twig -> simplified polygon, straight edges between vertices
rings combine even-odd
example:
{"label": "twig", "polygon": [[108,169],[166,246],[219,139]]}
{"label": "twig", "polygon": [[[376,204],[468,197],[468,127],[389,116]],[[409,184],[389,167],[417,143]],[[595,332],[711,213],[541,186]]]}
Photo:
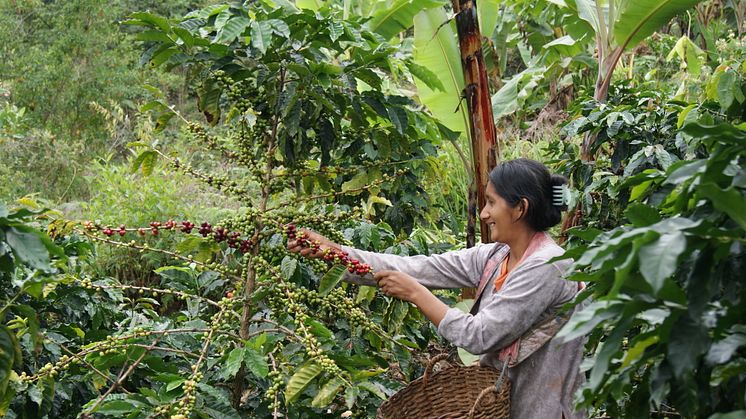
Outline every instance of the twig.
{"label": "twig", "polygon": [[[113,379],[96,368],[95,366],[88,362],[82,357],[69,350],[64,344],[57,343],[62,349],[73,357],[78,359],[82,363],[84,364],[107,381],[115,383],[114,379]],[[128,390],[123,388],[122,390],[126,393],[131,394]]]}
{"label": "twig", "polygon": [[121,387],[121,386],[129,375],[130,375],[148,353],[151,350],[155,347],[161,338],[162,337],[157,337],[153,342],[124,373],[120,375],[119,379],[106,391],[86,413],[89,414],[95,411],[104,399],[110,394],[117,388]]}
{"label": "twig", "polygon": [[[277,401],[277,392],[274,393],[273,402],[273,419],[277,419],[279,416],[278,407],[279,403]],[[277,367],[275,359],[271,352],[267,355],[270,359],[272,365],[272,369],[273,371],[277,371]]]}
{"label": "twig", "polygon": [[[305,202],[320,199],[332,197],[348,195],[356,192],[360,192],[371,188],[380,185],[390,179],[384,178],[373,181],[367,185],[358,188],[350,189],[346,191],[332,192],[324,194],[310,196],[293,198],[295,203],[301,202]],[[281,206],[271,207],[266,209],[266,212],[269,212],[277,210],[286,208],[286,205],[279,205]]]}
{"label": "twig", "polygon": [[[176,259],[191,263],[208,269],[212,269],[208,265],[195,259],[186,257],[177,253],[161,249],[154,248],[147,246],[141,246],[136,244],[132,244],[132,242],[124,242],[100,237],[85,231],[78,231],[82,234],[92,239],[116,246],[144,251],[149,251],[164,254]],[[224,276],[236,280],[240,280],[240,277],[229,273],[217,271]]]}

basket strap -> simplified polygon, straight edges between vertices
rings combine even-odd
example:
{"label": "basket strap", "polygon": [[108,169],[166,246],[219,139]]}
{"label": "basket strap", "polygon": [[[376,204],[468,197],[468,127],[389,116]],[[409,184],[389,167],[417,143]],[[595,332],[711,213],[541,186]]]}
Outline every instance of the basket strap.
{"label": "basket strap", "polygon": [[449,358],[449,353],[442,353],[433,357],[429,360],[424,372],[423,377],[423,387],[427,386],[427,383],[429,379],[429,375],[431,374],[434,367],[439,361]]}
{"label": "basket strap", "polygon": [[468,414],[467,419],[473,419],[477,407],[482,402],[480,401],[490,393],[494,392],[496,390],[492,387],[487,387],[480,392]]}
{"label": "basket strap", "polygon": [[500,392],[502,385],[506,378],[506,374],[508,365],[509,364],[512,357],[509,354],[507,358],[503,363],[503,364],[502,368],[495,385],[495,390],[498,394]]}
{"label": "basket strap", "polygon": [[473,417],[476,412],[477,406],[479,406],[483,398],[484,398],[489,394],[494,392],[497,395],[499,395],[503,384],[507,378],[506,375],[508,365],[510,360],[510,355],[507,360],[503,364],[501,371],[494,387],[488,387],[483,389],[478,396],[468,414],[467,419],[473,419]]}

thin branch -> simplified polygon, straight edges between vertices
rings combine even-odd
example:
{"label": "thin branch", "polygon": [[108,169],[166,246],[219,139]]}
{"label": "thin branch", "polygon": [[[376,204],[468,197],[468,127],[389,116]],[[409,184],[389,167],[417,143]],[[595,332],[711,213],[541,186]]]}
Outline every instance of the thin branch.
{"label": "thin branch", "polygon": [[[137,250],[154,252],[164,254],[176,259],[191,263],[208,269],[212,269],[208,265],[195,259],[186,257],[177,253],[161,249],[153,248],[146,245],[142,246],[128,242],[127,243],[100,237],[85,231],[80,233],[92,239],[116,246],[126,248],[131,248]],[[232,274],[218,271],[223,276],[236,280],[240,280],[240,277]]]}
{"label": "thin branch", "polygon": [[[107,381],[111,382],[113,384],[115,383],[114,379],[105,374],[96,368],[95,366],[88,362],[82,357],[69,350],[65,345],[61,343],[57,343],[61,348],[71,356],[77,359],[84,364],[89,368]],[[122,390],[126,393],[131,394],[128,390],[123,388]]]}
{"label": "thin branch", "polygon": [[[326,198],[340,196],[348,195],[354,193],[363,191],[379,185],[390,179],[384,178],[373,181],[371,184],[369,184],[358,188],[350,189],[346,191],[333,192],[322,194],[304,197],[298,197],[294,199],[294,203],[304,202]],[[271,207],[266,209],[266,212],[269,212],[277,210],[286,208],[286,205],[279,205],[281,206]]]}
{"label": "thin branch", "polygon": [[127,371],[120,375],[119,379],[106,391],[86,413],[89,414],[95,411],[107,396],[113,392],[116,389],[122,386],[122,385],[126,379],[134,370],[141,362],[151,349],[155,348],[161,337],[157,337],[150,346],[146,347],[146,349],[138,358],[127,370]]}

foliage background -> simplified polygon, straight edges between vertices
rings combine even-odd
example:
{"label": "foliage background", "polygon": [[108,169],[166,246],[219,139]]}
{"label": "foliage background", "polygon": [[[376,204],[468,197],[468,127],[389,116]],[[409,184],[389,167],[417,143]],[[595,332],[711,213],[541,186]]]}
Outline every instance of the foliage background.
{"label": "foliage background", "polygon": [[[600,70],[593,19],[593,0],[538,1],[480,1],[479,8],[502,158],[529,157],[547,162],[572,180],[582,222],[570,234],[566,247],[577,262],[571,279],[586,281],[592,303],[563,333],[567,336],[589,333],[587,382],[577,399],[597,416],[737,417],[744,414],[745,379],[742,269],[744,232],[744,150],[745,88],[744,1],[716,0],[689,3],[625,52],[613,72],[607,100],[598,101],[597,75]],[[31,376],[78,350],[140,327],[148,331],[209,322],[212,315],[192,297],[182,300],[162,291],[143,295],[135,287],[170,289],[219,301],[235,286],[217,275],[189,270],[167,253],[108,246],[74,233],[64,219],[91,220],[102,226],[147,226],[152,220],[187,219],[218,223],[245,210],[242,202],[165,165],[165,157],[143,167],[142,150],[126,147],[132,141],[173,151],[200,170],[230,174],[230,164],[207,151],[185,124],[166,126],[142,106],[155,100],[174,107],[185,120],[205,122],[197,98],[209,72],[198,66],[166,66],[168,71],[150,67],[147,51],[157,39],[142,35],[142,28],[122,23],[135,12],[145,10],[174,20],[217,1],[24,1],[0,2],[0,198],[10,210],[0,210],[3,338],[0,408],[12,417],[75,416],[85,404],[99,399],[126,366],[145,353],[146,339],[128,340],[125,350],[90,354],[86,360],[103,374],[77,366],[28,386],[17,381],[21,371]],[[384,204],[368,204],[367,221],[338,222],[334,229],[356,245],[373,250],[425,254],[459,247],[463,241],[468,171],[460,153],[468,154],[468,138],[442,133],[427,176],[421,176],[424,204],[416,221],[379,223]],[[300,402],[286,404],[293,415],[340,415],[354,402],[353,415],[370,415],[380,400],[420,373],[426,355],[443,350],[444,345],[416,312],[351,286],[345,290],[379,324],[399,331],[418,348],[412,357],[394,352],[395,362],[348,366],[349,370],[375,375],[374,384],[340,392],[329,378],[307,380]],[[368,42],[390,42],[392,58],[424,66],[437,76],[459,72],[453,24],[442,25],[449,13],[443,2],[424,1],[296,2],[299,7],[356,20],[370,17],[365,27],[375,33]],[[222,342],[196,391],[198,415],[269,414],[263,394],[280,381],[284,389],[307,360],[300,345],[286,350],[288,365],[276,381],[263,373],[271,362],[266,341]],[[173,353],[166,350],[147,354],[124,388],[109,397],[97,413],[118,416],[139,410],[148,411],[187,394],[188,361],[171,370],[162,362]],[[408,98],[409,110],[432,114],[451,130],[463,131],[463,115],[458,113],[459,77],[440,78],[440,84],[414,65],[399,64],[376,74],[382,81],[373,91]],[[216,372],[224,364],[232,371],[251,369],[242,388],[255,389],[236,404],[229,378]],[[145,240],[152,249],[178,249],[182,236],[165,234]],[[165,346],[199,352],[198,337],[164,338]],[[583,163],[581,145],[588,138],[594,138],[595,164]],[[229,143],[231,127],[207,128],[214,137]],[[347,326],[326,324],[342,340]],[[93,292],[84,280],[114,288]],[[643,11],[657,2],[633,1]],[[329,342],[336,361],[344,351]],[[319,393],[331,404],[320,409]],[[232,264],[230,248],[221,263]],[[454,303],[455,294],[443,293],[442,298]],[[359,206],[359,197],[340,202]],[[319,284],[301,281],[315,291]],[[225,96],[219,106],[231,108]]]}

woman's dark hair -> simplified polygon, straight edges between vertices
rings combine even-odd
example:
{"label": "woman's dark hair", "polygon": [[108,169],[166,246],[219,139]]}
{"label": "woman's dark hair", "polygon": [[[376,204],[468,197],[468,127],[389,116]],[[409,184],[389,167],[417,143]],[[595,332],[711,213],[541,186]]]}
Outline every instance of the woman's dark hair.
{"label": "woman's dark hair", "polygon": [[566,205],[557,206],[553,204],[553,186],[560,186],[567,183],[567,179],[563,176],[551,174],[543,164],[533,160],[521,158],[500,163],[489,173],[489,179],[499,196],[503,198],[513,208],[524,198],[529,202],[528,209],[523,217],[530,227],[538,231],[544,231],[560,222],[562,211],[567,209]]}

